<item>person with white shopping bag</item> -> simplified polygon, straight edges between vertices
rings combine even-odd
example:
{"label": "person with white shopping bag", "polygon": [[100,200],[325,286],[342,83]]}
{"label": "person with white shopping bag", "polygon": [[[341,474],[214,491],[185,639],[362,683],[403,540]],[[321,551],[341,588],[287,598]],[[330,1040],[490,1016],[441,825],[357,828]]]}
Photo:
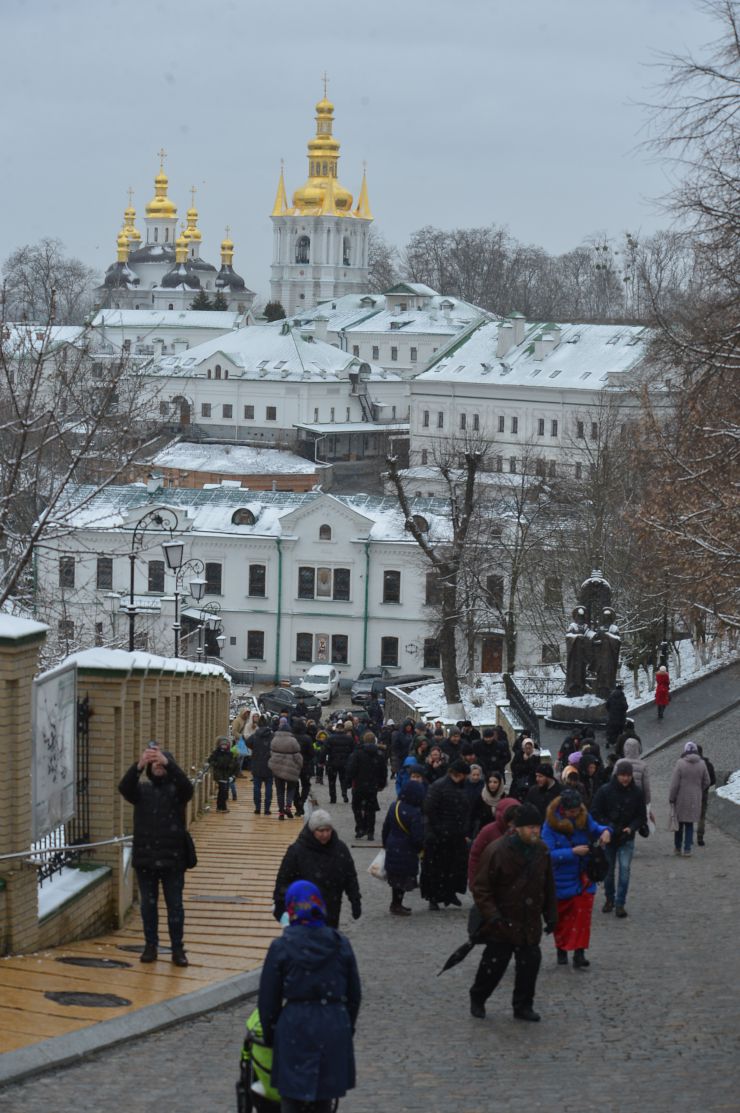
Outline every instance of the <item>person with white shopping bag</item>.
{"label": "person with white shopping bag", "polygon": [[418,886],[419,856],[424,844],[424,823],[422,809],[425,793],[424,785],[410,780],[403,789],[398,800],[390,805],[383,825],[382,840],[385,853],[385,876],[393,894],[389,910],[392,915],[407,916],[413,911],[402,903],[404,895]]}

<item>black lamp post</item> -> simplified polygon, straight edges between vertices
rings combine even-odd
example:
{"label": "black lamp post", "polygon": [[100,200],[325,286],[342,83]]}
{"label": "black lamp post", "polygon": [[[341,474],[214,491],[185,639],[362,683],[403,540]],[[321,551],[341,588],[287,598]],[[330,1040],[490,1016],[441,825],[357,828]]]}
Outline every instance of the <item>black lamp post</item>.
{"label": "black lamp post", "polygon": [[130,554],[129,552],[130,568],[129,601],[128,607],[129,621],[129,652],[133,652],[135,643],[135,618],[136,612],[134,592],[135,576],[135,562],[138,551],[142,548],[144,539],[148,529],[153,526],[160,530],[167,530],[172,540],[172,534],[178,523],[177,517],[174,511],[166,507],[159,507],[151,510],[140,519],[134,528]]}
{"label": "black lamp post", "polygon": [[199,663],[205,655],[205,636],[204,632],[207,625],[212,622],[214,629],[221,629],[220,615],[221,609],[220,604],[214,601],[210,601],[202,605],[201,610],[201,622],[199,628],[199,635],[197,652]]}
{"label": "black lamp post", "polygon": [[[180,642],[179,603],[181,596],[186,598],[189,593],[199,602],[205,588],[205,582],[201,579],[192,579],[190,586],[190,592],[182,592],[184,577],[189,574],[200,578],[204,570],[204,562],[197,558],[193,558],[183,563],[184,545],[176,540],[162,544],[168,569],[175,573],[175,589],[174,593],[175,609],[175,619],[173,624],[174,638],[174,656],[179,658]],[[196,596],[193,589],[197,590],[202,583],[201,593]]]}

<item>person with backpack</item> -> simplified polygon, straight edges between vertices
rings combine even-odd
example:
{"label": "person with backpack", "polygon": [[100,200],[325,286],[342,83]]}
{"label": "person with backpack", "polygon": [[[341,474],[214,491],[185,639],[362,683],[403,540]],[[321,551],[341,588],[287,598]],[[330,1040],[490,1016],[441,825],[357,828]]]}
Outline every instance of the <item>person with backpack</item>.
{"label": "person with backpack", "polygon": [[585,954],[589,946],[593,906],[596,890],[596,883],[589,878],[586,870],[591,844],[597,842],[604,846],[608,845],[611,839],[610,827],[597,823],[589,814],[580,794],[575,789],[564,789],[559,797],[549,802],[541,837],[549,849],[553,867],[557,901],[557,924],[554,934],[558,965],[568,965],[568,952],[573,952],[573,967],[584,969],[591,965]]}

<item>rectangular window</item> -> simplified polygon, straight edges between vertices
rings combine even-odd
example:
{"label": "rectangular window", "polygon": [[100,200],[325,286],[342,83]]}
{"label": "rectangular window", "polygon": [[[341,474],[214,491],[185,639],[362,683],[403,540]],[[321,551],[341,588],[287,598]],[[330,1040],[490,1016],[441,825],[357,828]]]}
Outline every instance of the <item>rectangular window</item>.
{"label": "rectangular window", "polygon": [[383,637],[381,641],[380,665],[387,667],[393,667],[398,665],[399,639],[396,637]]}
{"label": "rectangular window", "polygon": [[254,405],[244,405],[244,419],[249,420],[254,420]]}
{"label": "rectangular window", "polygon": [[397,346],[391,346],[391,361],[398,361],[398,350]]}
{"label": "rectangular window", "polygon": [[353,356],[358,357],[359,357],[360,353],[360,350],[359,345],[353,345],[353,350],[352,348]]}
{"label": "rectangular window", "polygon": [[264,648],[265,636],[263,631],[251,630],[247,632],[247,658],[254,660],[264,660]]}
{"label": "rectangular window", "polygon": [[227,419],[231,419],[233,416],[233,404],[223,404],[222,410],[222,414],[223,418]]}
{"label": "rectangular window", "polygon": [[277,410],[275,406],[267,406],[266,409],[265,419],[268,421],[277,421]]}
{"label": "rectangular window", "polygon": [[345,421],[349,423],[351,419],[351,408],[347,406],[346,411]]}
{"label": "rectangular window", "polygon": [[332,635],[331,640],[331,662],[335,664],[348,664],[348,636],[344,635]]}
{"label": "rectangular window", "polygon": [[266,565],[262,564],[251,564],[249,567],[248,592],[249,596],[260,597],[265,597],[266,593]]}
{"label": "rectangular window", "polygon": [[59,580],[59,587],[64,588],[74,588],[75,584],[75,558],[72,556],[63,556],[59,558],[58,572]]}
{"label": "rectangular window", "polygon": [[551,437],[558,437],[558,422],[556,419],[551,421]]}
{"label": "rectangular window", "polygon": [[591,422],[591,440],[598,440],[598,422]]}
{"label": "rectangular window", "polygon": [[501,414],[498,419],[498,433],[505,433],[505,417]]}
{"label": "rectangular window", "polygon": [[211,403],[201,403],[201,417],[207,418],[211,417]]}
{"label": "rectangular window", "polygon": [[437,428],[441,430],[444,426],[444,413],[440,410],[437,415]]}
{"label": "rectangular window", "polygon": [[315,423],[319,423],[319,408],[315,406],[314,411],[314,415],[313,419]]}
{"label": "rectangular window", "polygon": [[222,565],[218,562],[206,562],[205,567],[205,576],[206,582],[205,595],[222,595]]}
{"label": "rectangular window", "polygon": [[477,432],[480,430],[480,425],[479,414],[475,413],[473,416],[473,430]]}
{"label": "rectangular window", "polygon": [[511,434],[518,434],[518,417],[511,417]]}
{"label": "rectangular window", "polygon": [[499,473],[503,472],[503,456],[496,456],[496,463],[495,470]]}
{"label": "rectangular window", "polygon": [[379,347],[374,345],[372,348],[372,360],[379,360],[380,356],[379,355]]}
{"label": "rectangular window", "polygon": [[426,573],[425,590],[425,603],[428,605],[438,605],[441,601],[442,594],[441,587],[437,574],[433,572]]}
{"label": "rectangular window", "polygon": [[383,603],[400,603],[401,572],[396,570],[385,570],[383,574]]}
{"label": "rectangular window", "polygon": [[433,638],[426,638],[424,641],[423,654],[423,667],[430,669],[438,669],[440,666],[440,657],[439,646],[437,640]]}
{"label": "rectangular window", "polygon": [[539,477],[545,477],[546,473],[546,461],[541,458],[537,458],[535,464],[535,474]]}
{"label": "rectangular window", "polygon": [[104,644],[104,624],[101,622],[95,622],[95,644],[98,648]]}
{"label": "rectangular window", "polygon": [[544,581],[544,605],[547,607],[560,607],[562,604],[562,583],[559,576],[551,575],[546,575]]}
{"label": "rectangular window", "polygon": [[582,479],[583,471],[583,467],[581,463],[575,463],[575,478],[579,480]]}
{"label": "rectangular window", "polygon": [[464,413],[460,413],[460,430],[462,431],[466,430],[467,424],[467,415]]}
{"label": "rectangular window", "polygon": [[312,662],[313,656],[313,634],[304,632],[296,634],[296,661],[301,662]]}
{"label": "rectangular window", "polygon": [[489,604],[499,609],[503,609],[504,595],[504,580],[502,576],[495,574],[490,574],[486,576],[486,593]]}
{"label": "rectangular window", "polygon": [[321,567],[316,570],[316,598],[330,598],[332,593],[332,573],[330,568],[325,568]]}
{"label": "rectangular window", "polygon": [[316,575],[314,567],[302,566],[298,568],[298,599],[313,599],[315,596],[315,581]]}
{"label": "rectangular window", "polygon": [[350,569],[344,568],[338,568],[334,570],[333,599],[340,601],[349,601],[350,597]]}
{"label": "rectangular window", "polygon": [[148,591],[155,593],[163,593],[165,589],[164,587],[165,577],[165,568],[164,561],[156,560],[152,560],[148,562]]}
{"label": "rectangular window", "polygon": [[417,348],[412,346],[410,349],[410,362],[416,362],[418,357],[418,353]]}
{"label": "rectangular window", "polygon": [[428,410],[424,410],[422,416],[422,425],[424,428],[428,428],[430,423],[430,414]]}
{"label": "rectangular window", "polygon": [[509,471],[511,474],[515,474],[517,470],[517,462],[516,457],[511,457],[509,460]]}
{"label": "rectangular window", "polygon": [[585,436],[584,422],[581,420],[576,421],[576,434],[578,438],[584,438]]}
{"label": "rectangular window", "polygon": [[330,410],[330,422],[334,422],[335,420],[335,407],[331,407]]}
{"label": "rectangular window", "polygon": [[545,418],[538,418],[538,436],[545,436]]}
{"label": "rectangular window", "polygon": [[555,460],[550,460],[548,467],[548,474],[549,478],[556,478],[557,472],[557,466]]}
{"label": "rectangular window", "polygon": [[112,590],[113,578],[113,559],[109,557],[98,557],[97,562],[96,585],[99,590]]}

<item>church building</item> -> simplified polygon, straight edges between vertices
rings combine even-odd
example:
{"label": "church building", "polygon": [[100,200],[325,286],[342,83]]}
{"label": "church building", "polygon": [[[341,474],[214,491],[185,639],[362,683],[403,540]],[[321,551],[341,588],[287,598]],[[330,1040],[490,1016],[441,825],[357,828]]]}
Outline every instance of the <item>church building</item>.
{"label": "church building", "polygon": [[327,98],[325,89],[324,96],[316,105],[316,134],[308,143],[308,180],[292,196],[292,207],[288,204],[282,168],[271,217],[273,224],[273,260],[271,270],[271,301],[280,302],[288,316],[324,301],[367,291],[369,231],[372,218],[364,172],[357,204],[353,209],[353,195],[338,182],[339,143],[333,135],[334,106]]}

